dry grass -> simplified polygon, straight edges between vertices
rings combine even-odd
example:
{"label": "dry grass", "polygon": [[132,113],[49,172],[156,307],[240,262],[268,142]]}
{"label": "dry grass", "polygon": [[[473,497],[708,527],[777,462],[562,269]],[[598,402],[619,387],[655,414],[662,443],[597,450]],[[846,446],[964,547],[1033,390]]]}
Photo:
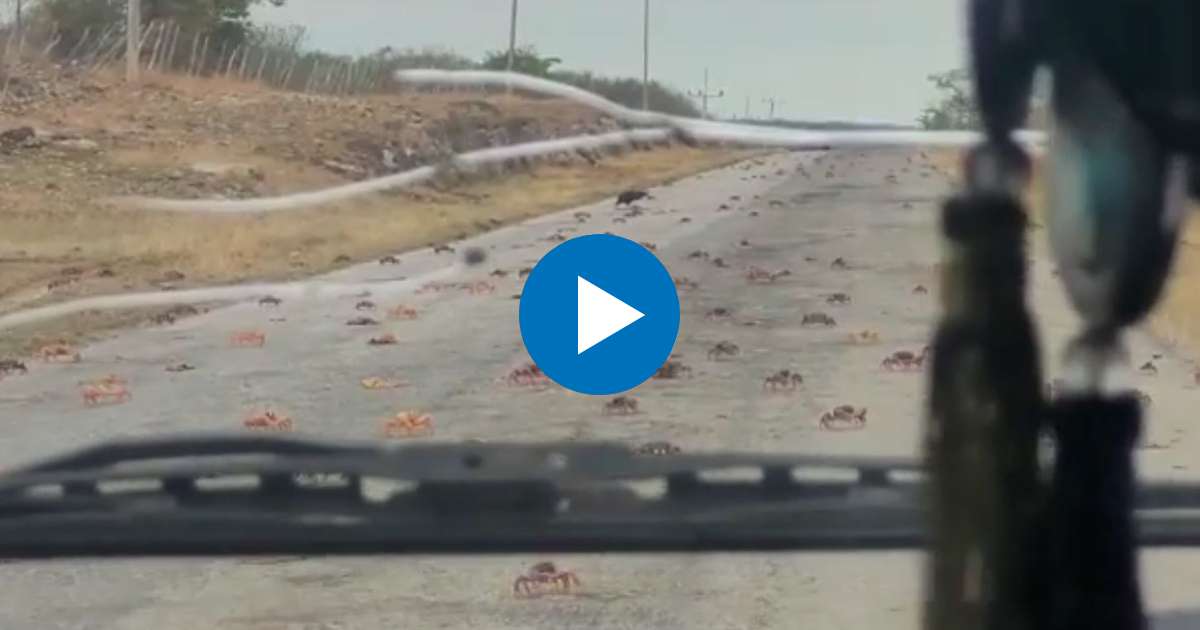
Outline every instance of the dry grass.
{"label": "dry grass", "polygon": [[[653,186],[750,157],[757,152],[674,147],[610,157],[594,165],[539,165],[532,170],[418,195],[378,196],[343,205],[294,212],[247,216],[194,215],[137,211],[94,206],[68,217],[25,211],[18,220],[7,221],[4,239],[21,244],[26,257],[0,266],[0,312],[88,295],[148,288],[167,270],[178,270],[187,276],[176,287],[234,283],[251,279],[285,280],[307,276],[346,265],[334,260],[343,255],[356,262],[466,236],[519,220],[608,197],[623,189]],[[147,314],[119,315],[95,313],[22,329],[0,340],[0,353],[26,352],[47,338],[79,339],[144,318]],[[46,284],[71,266],[83,271],[78,281],[47,292]],[[97,277],[98,269],[112,269],[113,277]]]}

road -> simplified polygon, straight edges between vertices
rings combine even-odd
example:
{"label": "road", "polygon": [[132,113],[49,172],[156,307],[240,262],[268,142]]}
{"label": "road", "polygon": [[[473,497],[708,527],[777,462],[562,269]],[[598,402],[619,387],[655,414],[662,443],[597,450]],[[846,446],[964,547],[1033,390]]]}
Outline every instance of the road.
{"label": "road", "polygon": [[[784,452],[918,456],[925,383],[922,374],[882,372],[879,361],[896,349],[919,350],[929,336],[937,310],[937,201],[954,186],[948,174],[932,171],[917,150],[793,154],[730,167],[658,188],[637,217],[613,208],[611,200],[551,215],[455,244],[459,254],[420,251],[399,255],[399,265],[366,264],[339,271],[326,279],[353,282],[405,278],[408,283],[371,296],[376,311],[356,311],[357,296],[287,301],[273,309],[253,302],[220,309],[167,326],[139,329],[85,349],[81,364],[31,366],[30,374],[0,381],[0,452],[9,466],[103,439],[187,430],[242,430],[241,418],[267,404],[293,417],[298,434],[360,439],[377,435],[382,420],[405,408],[430,412],[436,439],[671,441],[689,452],[718,448]],[[9,563],[0,567],[8,605],[0,607],[0,627],[156,629],[512,628],[915,628],[919,624],[921,565],[918,553],[651,556],[341,559],[308,558]],[[526,361],[517,327],[518,273],[555,245],[552,238],[605,231],[652,243],[672,274],[696,284],[679,290],[684,314],[676,351],[693,372],[689,378],[650,381],[633,392],[642,413],[626,417],[602,416],[603,398],[505,385],[503,377]],[[1142,473],[1160,478],[1190,476],[1200,444],[1185,409],[1196,394],[1190,360],[1141,330],[1130,337],[1136,366],[1160,353],[1158,376],[1129,375],[1154,401],[1144,449],[1137,454]],[[1175,551],[1144,553],[1149,605],[1160,614],[1159,628],[1194,626],[1200,555]],[[1048,371],[1076,324],[1044,252],[1044,234],[1035,231],[1030,296],[1039,317]],[[581,594],[522,600],[511,596],[512,579],[542,558],[576,572],[584,584]],[[134,398],[122,405],[85,409],[76,383],[111,373],[127,378]],[[868,407],[868,425],[858,432],[823,432],[817,426],[818,415],[839,403]],[[804,384],[792,393],[763,393],[763,378],[785,367],[802,373]],[[460,290],[413,292],[428,282],[490,281],[496,291],[477,295]],[[264,348],[230,349],[227,336],[242,329],[262,329],[267,335]],[[387,391],[365,391],[358,381],[371,376],[404,378],[409,386]],[[751,284],[744,276],[750,266],[791,272],[768,284]],[[721,340],[735,343],[741,354],[727,361],[708,361],[707,351]],[[484,248],[490,259],[475,268],[462,265],[458,257],[470,244]],[[837,320],[832,328],[801,327],[801,314],[823,311]],[[419,310],[415,321],[389,321],[383,312],[402,303]],[[850,343],[850,332],[877,331],[878,344]],[[395,333],[396,346],[368,346],[368,337]],[[195,371],[169,374],[164,367],[183,361],[197,366]],[[374,316],[380,326],[350,327],[347,319]],[[828,294],[847,293],[849,304],[829,304]],[[705,317],[717,307],[732,313],[725,320]]]}

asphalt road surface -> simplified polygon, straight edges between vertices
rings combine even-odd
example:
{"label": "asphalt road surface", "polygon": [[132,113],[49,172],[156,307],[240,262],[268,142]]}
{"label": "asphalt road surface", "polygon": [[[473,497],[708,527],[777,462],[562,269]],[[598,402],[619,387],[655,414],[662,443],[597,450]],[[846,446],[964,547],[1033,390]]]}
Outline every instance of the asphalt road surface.
{"label": "asphalt road surface", "polygon": [[[454,244],[458,253],[410,252],[396,265],[364,264],[328,277],[355,282],[404,278],[411,283],[390,294],[286,301],[275,308],[248,302],[158,327],[146,327],[84,349],[81,364],[31,365],[29,374],[0,381],[0,452],[7,467],[104,439],[198,430],[244,431],[242,418],[268,405],[293,418],[297,434],[343,438],[376,437],[385,418],[408,408],[433,415],[435,439],[671,441],[688,451],[722,448],[782,452],[918,456],[925,381],[922,374],[882,372],[879,361],[895,350],[920,351],[931,331],[937,309],[937,201],[954,186],[949,174],[932,171],[918,150],[794,154],[730,167],[658,188],[635,216],[607,200]],[[915,628],[919,625],[921,560],[916,553],[772,554],[639,556],[303,558],[8,563],[0,566],[0,628],[228,629],[441,628],[535,629],[588,628]],[[517,327],[519,273],[555,245],[553,238],[606,231],[651,243],[674,276],[693,282],[680,288],[683,316],[676,352],[693,373],[675,380],[652,380],[633,392],[641,412],[631,416],[604,416],[604,400],[549,388],[514,387],[503,382],[509,371],[527,362]],[[1200,444],[1190,422],[1193,362],[1143,332],[1130,339],[1136,366],[1157,354],[1158,376],[1128,375],[1154,399],[1144,447],[1138,454],[1141,472],[1161,478],[1191,476]],[[1144,553],[1148,602],[1163,629],[1194,626],[1200,590],[1200,554],[1176,551]],[[1041,321],[1048,373],[1076,323],[1043,252],[1044,233],[1034,232],[1035,264],[1030,295]],[[511,592],[514,578],[540,559],[576,572],[584,586],[578,593],[517,600]],[[127,379],[133,398],[123,405],[84,407],[77,383],[112,373]],[[824,432],[817,426],[819,414],[840,403],[867,407],[868,425],[858,432]],[[793,392],[764,393],[763,378],[783,368],[798,371],[805,382]],[[267,333],[263,348],[230,348],[228,335],[253,328]],[[414,292],[414,286],[489,281],[496,290],[477,294],[457,288]],[[403,378],[408,386],[386,391],[365,390],[361,378]],[[490,259],[478,267],[463,267],[460,256],[469,245],[485,247]],[[751,266],[790,273],[762,285],[745,279]],[[739,356],[711,362],[707,352],[723,340],[739,346]],[[834,327],[801,327],[801,316],[818,310],[836,319]],[[403,303],[419,312],[412,321],[390,320],[386,311]],[[849,334],[877,332],[879,343],[851,343]],[[391,332],[396,345],[369,346],[367,339]],[[378,326],[347,327],[347,319],[372,316]],[[164,368],[184,361],[197,367],[175,374]],[[377,303],[374,311],[354,308],[364,298]],[[833,293],[846,293],[849,303],[829,303]],[[720,307],[729,317],[706,317]]]}

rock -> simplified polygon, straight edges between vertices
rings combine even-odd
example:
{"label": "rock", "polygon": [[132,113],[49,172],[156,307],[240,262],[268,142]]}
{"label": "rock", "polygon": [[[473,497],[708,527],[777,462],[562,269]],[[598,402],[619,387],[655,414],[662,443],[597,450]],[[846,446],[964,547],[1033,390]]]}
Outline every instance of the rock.
{"label": "rock", "polygon": [[0,132],[0,145],[17,146],[35,137],[36,133],[33,127],[24,126],[10,129]]}
{"label": "rock", "polygon": [[53,146],[57,148],[75,151],[90,152],[97,151],[101,148],[98,143],[92,140],[84,138],[71,138],[67,139],[57,140],[53,142]]}
{"label": "rock", "polygon": [[360,167],[350,164],[333,160],[324,160],[322,163],[323,166],[332,171],[347,176],[361,176],[366,174],[366,171]]}

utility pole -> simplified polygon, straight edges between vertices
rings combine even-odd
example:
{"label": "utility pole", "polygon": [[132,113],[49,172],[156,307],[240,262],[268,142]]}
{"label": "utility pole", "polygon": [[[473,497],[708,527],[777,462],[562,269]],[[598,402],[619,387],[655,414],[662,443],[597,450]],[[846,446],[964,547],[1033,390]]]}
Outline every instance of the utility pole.
{"label": "utility pole", "polygon": [[648,110],[649,100],[649,64],[648,60],[649,54],[649,17],[650,11],[649,4],[649,0],[644,0],[643,40],[643,75],[642,98],[642,111]]}
{"label": "utility pole", "polygon": [[[511,6],[510,33],[507,63],[507,73],[513,72],[515,53],[517,24],[518,6],[519,0],[512,0]],[[506,87],[506,93],[511,96],[512,88],[511,81],[508,81]]]}
{"label": "utility pole", "polygon": [[15,9],[15,31],[18,41],[20,41],[23,29],[22,8],[23,0],[16,0]]}
{"label": "utility pole", "polygon": [[128,0],[127,13],[126,72],[126,82],[136,84],[139,80],[141,28],[141,0]]}
{"label": "utility pole", "polygon": [[764,103],[769,105],[769,111],[768,120],[775,120],[775,111],[776,105],[784,103],[785,102],[774,97],[770,97],[763,99]]}
{"label": "utility pole", "polygon": [[724,96],[724,89],[720,90],[715,93],[709,93],[709,85],[708,68],[705,68],[704,75],[704,83],[703,90],[699,91],[692,91],[688,93],[689,96],[701,99],[703,116],[704,118],[708,119],[708,100],[711,98],[719,98]]}

